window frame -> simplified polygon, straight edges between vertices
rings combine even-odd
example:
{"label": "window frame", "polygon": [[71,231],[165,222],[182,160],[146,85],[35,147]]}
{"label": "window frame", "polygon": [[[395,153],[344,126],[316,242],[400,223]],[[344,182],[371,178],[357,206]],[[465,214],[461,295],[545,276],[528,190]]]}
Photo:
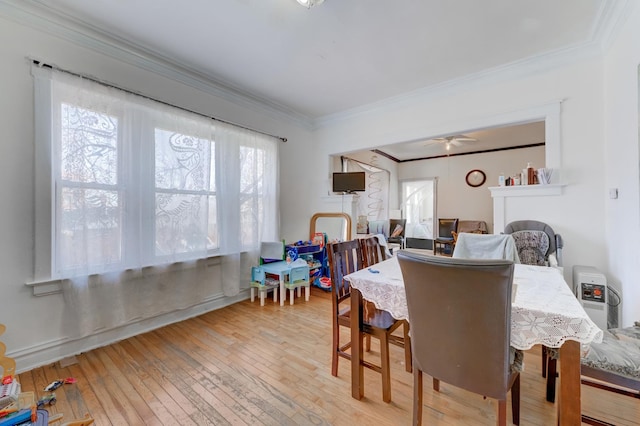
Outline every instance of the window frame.
{"label": "window frame", "polygon": [[[108,267],[104,272],[169,263],[257,249],[259,243],[248,244],[234,242],[227,244],[232,238],[229,233],[220,228],[229,214],[222,214],[219,205],[226,199],[237,199],[238,206],[241,198],[251,197],[254,206],[262,194],[253,192],[245,193],[230,191],[226,188],[221,188],[222,156],[217,152],[221,147],[212,130],[210,137],[195,134],[191,135],[209,141],[210,155],[207,167],[209,173],[215,173],[215,188],[211,188],[211,176],[207,183],[208,188],[201,191],[177,190],[157,187],[155,177],[155,155],[149,155],[149,144],[155,144],[155,138],[142,137],[138,147],[126,147],[121,137],[122,127],[134,120],[124,111],[118,118],[119,122],[117,149],[122,150],[118,155],[117,186],[121,200],[120,215],[122,222],[121,235],[126,234],[133,220],[138,220],[151,212],[156,217],[156,197],[157,193],[189,193],[203,196],[208,209],[212,202],[217,206],[215,220],[217,245],[211,245],[211,219],[207,217],[205,250],[195,258],[191,256],[164,256],[156,254],[154,249],[156,238],[155,220],[149,220],[140,232],[144,236],[137,247],[131,245],[131,239],[122,238],[120,246],[121,260],[116,267]],[[60,216],[58,200],[64,187],[59,168],[54,170],[53,156],[58,155],[53,132],[55,119],[60,119],[61,102],[53,103],[53,83],[50,70],[34,66],[32,72],[34,79],[35,109],[35,195],[36,201],[34,283],[58,280],[75,276],[76,272],[59,270],[57,225]],[[153,133],[157,129],[172,129],[172,125],[163,122],[161,112],[149,114],[143,131]],[[128,175],[138,162],[147,160],[154,163],[152,167],[148,164],[147,174],[136,180],[137,189],[131,187],[133,177]],[[132,205],[131,199],[136,196],[145,198],[139,211]],[[146,253],[137,260],[138,264],[132,264],[129,253],[136,252]],[[226,140],[224,149],[238,150],[242,144],[233,144]],[[272,205],[276,206],[272,216],[277,217],[277,191],[276,198]],[[271,184],[277,188],[277,174],[274,175]],[[249,149],[262,149],[247,143]],[[230,227],[240,229],[242,224],[236,224]],[[80,108],[93,109],[80,103]],[[264,226],[258,218],[257,226]],[[277,162],[277,147],[274,154]],[[240,167],[234,166],[238,174]],[[176,129],[176,133],[186,133]],[[211,165],[211,155],[215,163]],[[268,163],[261,166],[268,167]]]}

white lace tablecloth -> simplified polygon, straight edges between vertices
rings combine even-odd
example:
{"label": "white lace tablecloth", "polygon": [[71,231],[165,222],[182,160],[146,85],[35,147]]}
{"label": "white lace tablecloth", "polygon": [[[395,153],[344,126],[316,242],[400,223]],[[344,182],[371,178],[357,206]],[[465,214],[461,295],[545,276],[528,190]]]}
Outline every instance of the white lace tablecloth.
{"label": "white lace tablecloth", "polygon": [[[591,320],[569,288],[560,272],[554,268],[516,264],[514,272],[514,285],[516,293],[512,306],[512,322],[511,345],[517,349],[526,350],[537,344],[542,344],[548,347],[559,348],[566,340],[573,340],[585,344],[602,341],[603,333]],[[386,310],[396,319],[409,319],[402,275],[397,258],[393,257],[370,268],[361,270],[345,276],[352,286],[360,291],[364,298],[374,303],[378,309]]]}

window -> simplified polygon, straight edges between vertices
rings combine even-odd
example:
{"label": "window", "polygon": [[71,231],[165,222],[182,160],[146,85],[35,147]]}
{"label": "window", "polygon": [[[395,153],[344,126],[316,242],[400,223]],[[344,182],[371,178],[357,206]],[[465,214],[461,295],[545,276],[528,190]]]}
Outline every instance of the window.
{"label": "window", "polygon": [[436,179],[426,179],[424,180],[407,180],[401,182],[402,194],[402,205],[407,221],[406,237],[433,239],[436,207]]}
{"label": "window", "polygon": [[196,259],[257,249],[261,240],[277,239],[277,139],[214,120],[62,72],[34,67],[36,90],[36,175],[37,222],[36,237],[36,275],[52,278],[61,278]]}

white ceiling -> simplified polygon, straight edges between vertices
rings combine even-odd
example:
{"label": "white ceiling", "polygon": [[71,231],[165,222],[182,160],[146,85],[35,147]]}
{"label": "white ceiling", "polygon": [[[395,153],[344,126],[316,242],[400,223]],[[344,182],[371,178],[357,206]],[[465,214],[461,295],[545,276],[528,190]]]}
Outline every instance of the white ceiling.
{"label": "white ceiling", "polygon": [[[597,49],[619,8],[615,0],[327,0],[308,10],[291,0],[21,0],[0,0],[6,2],[29,4],[96,31],[136,51],[159,58],[239,95],[260,101],[272,108],[310,122],[407,94],[489,71],[558,53],[567,54],[578,49]],[[395,145],[390,153],[400,159],[424,157],[423,142],[407,146]],[[477,137],[479,146],[497,138],[484,134]],[[420,148],[419,152],[410,152],[410,146]]]}
{"label": "white ceiling", "polygon": [[466,141],[462,140],[455,144],[451,144],[448,150],[445,142],[434,140],[428,140],[406,143],[402,143],[376,148],[384,155],[399,162],[419,159],[432,158],[447,155],[458,155],[466,153],[484,152],[509,148],[545,144],[545,122],[540,122],[529,123],[488,129],[465,133],[461,135],[473,140]]}
{"label": "white ceiling", "polygon": [[333,114],[504,65],[592,42],[609,16],[615,0],[328,0],[308,10],[292,0],[36,0],[40,4],[83,22],[120,40],[161,56],[225,86],[280,106],[285,109],[312,119]]}

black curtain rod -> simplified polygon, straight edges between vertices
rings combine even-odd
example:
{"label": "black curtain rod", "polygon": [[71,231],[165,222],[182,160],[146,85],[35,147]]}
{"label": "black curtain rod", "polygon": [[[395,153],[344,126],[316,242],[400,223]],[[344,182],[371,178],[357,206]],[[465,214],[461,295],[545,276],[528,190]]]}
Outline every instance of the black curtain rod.
{"label": "black curtain rod", "polygon": [[171,104],[167,102],[150,97],[149,96],[102,81],[90,76],[60,68],[56,66],[44,63],[36,59],[32,59],[32,63],[37,66],[51,69],[62,72],[100,84],[112,88],[128,93],[130,93],[141,97],[164,105],[169,106],[213,120],[232,125],[240,128],[258,133],[281,140],[283,142],[287,142],[287,138],[274,135],[224,120],[182,107]]}

